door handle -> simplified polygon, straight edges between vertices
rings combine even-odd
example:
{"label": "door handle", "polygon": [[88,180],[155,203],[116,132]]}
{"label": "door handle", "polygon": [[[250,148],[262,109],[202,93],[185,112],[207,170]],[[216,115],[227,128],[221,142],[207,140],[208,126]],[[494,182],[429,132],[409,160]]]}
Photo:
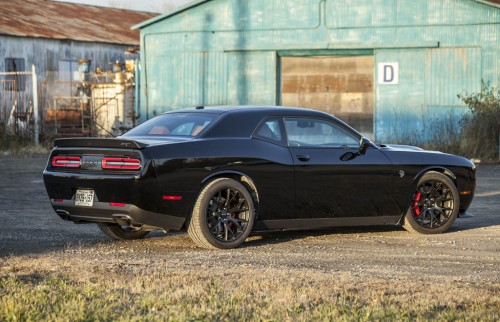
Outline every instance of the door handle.
{"label": "door handle", "polygon": [[298,160],[303,161],[305,162],[310,160],[310,156],[308,155],[300,155],[300,154],[296,156]]}

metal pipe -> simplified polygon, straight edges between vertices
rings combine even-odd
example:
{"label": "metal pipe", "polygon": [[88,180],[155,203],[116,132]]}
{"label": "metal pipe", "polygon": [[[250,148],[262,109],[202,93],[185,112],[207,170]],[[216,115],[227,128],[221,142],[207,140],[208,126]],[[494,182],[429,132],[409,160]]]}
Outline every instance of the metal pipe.
{"label": "metal pipe", "polygon": [[84,105],[81,101],[80,105],[81,111],[81,131],[83,135],[84,132]]}
{"label": "metal pipe", "polygon": [[139,108],[140,104],[140,82],[139,65],[139,61],[137,58],[135,61],[135,74],[134,78],[135,86],[134,109],[133,122],[133,126],[137,125],[136,124],[136,119],[140,119],[141,114]]}
{"label": "metal pipe", "polygon": [[54,100],[54,118],[55,130],[55,134],[56,136],[58,134],[57,125],[58,127],[57,122],[57,102],[55,97]]}
{"label": "metal pipe", "polygon": [[39,145],[39,128],[38,101],[37,76],[35,66],[33,63],[32,67],[33,97],[33,102],[34,124],[34,139],[35,145]]}

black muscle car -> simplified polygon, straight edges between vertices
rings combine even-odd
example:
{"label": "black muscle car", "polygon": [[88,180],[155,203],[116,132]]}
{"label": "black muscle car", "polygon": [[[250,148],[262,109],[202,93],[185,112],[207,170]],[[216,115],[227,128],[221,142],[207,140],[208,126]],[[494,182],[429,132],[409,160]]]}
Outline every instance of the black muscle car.
{"label": "black muscle car", "polygon": [[466,211],[472,200],[475,187],[475,164],[464,158],[439,152],[425,151],[416,147],[396,145],[376,145],[348,125],[333,116],[314,110],[279,107],[201,107],[165,113],[145,122],[118,138],[73,138],[56,140],[44,173],[44,182],[54,210],[61,218],[78,223],[97,223],[103,232],[115,239],[140,239],[152,230],[186,230],[197,245],[209,248],[233,248],[241,244],[251,231],[390,224],[401,224],[408,230],[423,233],[442,233],[451,226],[459,214]]}

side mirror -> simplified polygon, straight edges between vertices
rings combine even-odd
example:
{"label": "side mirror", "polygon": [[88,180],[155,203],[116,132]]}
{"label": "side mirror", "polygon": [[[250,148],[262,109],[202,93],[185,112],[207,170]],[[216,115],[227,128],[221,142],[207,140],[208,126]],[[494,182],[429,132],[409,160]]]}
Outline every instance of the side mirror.
{"label": "side mirror", "polygon": [[369,147],[373,147],[374,145],[370,140],[364,137],[363,136],[360,140],[360,148],[358,152],[359,155],[364,155]]}
{"label": "side mirror", "polygon": [[341,162],[342,161],[349,161],[359,156],[366,154],[367,149],[370,147],[374,147],[375,145],[368,139],[364,137],[362,137],[359,142],[360,147],[358,151],[356,152],[347,152],[340,157]]}
{"label": "side mirror", "polygon": [[341,161],[348,161],[352,160],[358,156],[358,153],[348,152],[344,153],[340,158]]}

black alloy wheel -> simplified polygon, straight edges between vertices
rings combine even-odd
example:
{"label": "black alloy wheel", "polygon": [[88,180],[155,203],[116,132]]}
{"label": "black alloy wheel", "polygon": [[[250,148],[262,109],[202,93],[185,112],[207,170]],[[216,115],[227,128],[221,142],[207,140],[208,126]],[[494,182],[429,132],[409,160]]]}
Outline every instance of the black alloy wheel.
{"label": "black alloy wheel", "polygon": [[245,197],[242,192],[234,188],[228,187],[227,188],[219,190],[212,194],[206,210],[207,225],[209,230],[213,237],[222,242],[228,242],[236,240],[244,234],[248,225],[250,216],[248,201]]}
{"label": "black alloy wheel", "polygon": [[253,226],[255,214],[255,210],[253,200],[248,190],[238,181],[228,178],[219,178],[208,183],[203,189],[198,197],[189,223],[188,232],[193,241],[200,246],[206,248],[213,248],[225,249],[237,247],[248,237]]}
{"label": "black alloy wheel", "polygon": [[458,215],[459,203],[458,191],[451,179],[439,172],[427,172],[419,181],[413,195],[410,207],[406,215],[404,226],[407,230],[430,234],[444,232],[452,225]]}

